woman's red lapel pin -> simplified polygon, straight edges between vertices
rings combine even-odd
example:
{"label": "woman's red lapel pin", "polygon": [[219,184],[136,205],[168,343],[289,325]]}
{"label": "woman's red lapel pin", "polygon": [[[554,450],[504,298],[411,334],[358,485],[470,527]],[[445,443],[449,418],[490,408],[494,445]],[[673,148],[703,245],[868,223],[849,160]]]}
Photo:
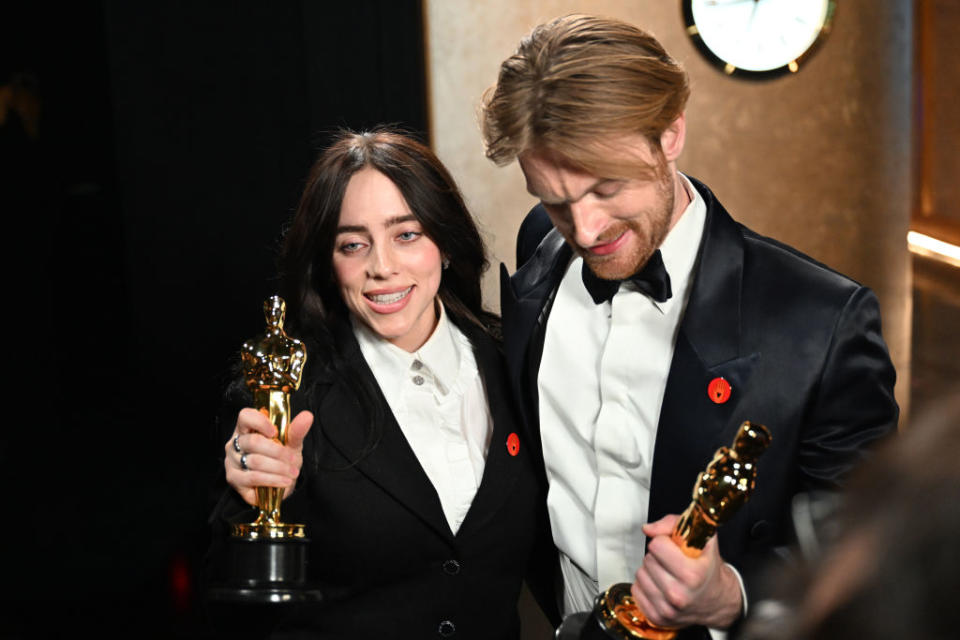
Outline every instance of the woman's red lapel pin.
{"label": "woman's red lapel pin", "polygon": [[508,452],[511,456],[517,456],[519,452],[520,445],[520,441],[518,436],[515,432],[511,432],[506,441],[506,445]]}

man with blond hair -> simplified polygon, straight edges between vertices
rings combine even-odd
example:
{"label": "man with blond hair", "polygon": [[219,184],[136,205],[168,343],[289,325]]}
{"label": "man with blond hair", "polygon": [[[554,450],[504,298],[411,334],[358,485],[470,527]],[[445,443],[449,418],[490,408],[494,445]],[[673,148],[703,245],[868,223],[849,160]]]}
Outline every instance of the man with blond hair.
{"label": "man with blond hair", "polygon": [[[877,299],[871,291],[794,250],[735,223],[706,186],[676,169],[685,144],[685,105],[690,91],[686,73],[650,34],[618,20],[569,15],[536,28],[502,64],[497,84],[484,95],[482,123],[488,157],[501,166],[518,159],[530,193],[541,201],[522,223],[517,242],[517,273],[502,279],[502,307],[506,349],[513,383],[534,442],[542,447],[553,538],[559,551],[565,615],[590,609],[597,593],[616,582],[630,582],[637,603],[655,625],[690,628],[683,635],[719,637],[743,615],[752,597],[754,572],[790,535],[789,504],[796,493],[835,488],[872,443],[895,430],[899,411],[893,396],[895,374],[882,337]],[[760,462],[756,490],[750,502],[714,537],[699,558],[687,558],[669,538],[679,513],[688,505],[694,480],[717,448],[729,444],[743,419],[766,424],[774,441]]]}

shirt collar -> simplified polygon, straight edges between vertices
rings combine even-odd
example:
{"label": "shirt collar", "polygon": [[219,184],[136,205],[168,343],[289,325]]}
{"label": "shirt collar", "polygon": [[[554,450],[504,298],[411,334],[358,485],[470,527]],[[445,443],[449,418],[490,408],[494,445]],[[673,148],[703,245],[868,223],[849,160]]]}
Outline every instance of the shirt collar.
{"label": "shirt collar", "polygon": [[411,372],[433,377],[440,395],[446,395],[456,382],[461,360],[454,333],[454,327],[448,319],[444,306],[438,302],[439,318],[437,326],[426,342],[415,353],[408,352],[381,338],[364,324],[351,317],[352,326],[363,355],[385,393],[390,389],[399,389]]}

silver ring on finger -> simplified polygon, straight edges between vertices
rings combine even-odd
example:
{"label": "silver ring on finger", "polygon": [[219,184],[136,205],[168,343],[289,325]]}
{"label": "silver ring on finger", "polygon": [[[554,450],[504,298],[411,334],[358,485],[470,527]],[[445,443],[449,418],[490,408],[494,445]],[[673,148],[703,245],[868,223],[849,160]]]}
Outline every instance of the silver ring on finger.
{"label": "silver ring on finger", "polygon": [[239,444],[239,435],[238,433],[233,440],[233,447],[237,453],[242,453],[242,450]]}
{"label": "silver ring on finger", "polygon": [[240,460],[240,464],[241,468],[245,471],[249,470],[246,459],[247,457],[247,453],[246,455],[245,453],[241,455]]}

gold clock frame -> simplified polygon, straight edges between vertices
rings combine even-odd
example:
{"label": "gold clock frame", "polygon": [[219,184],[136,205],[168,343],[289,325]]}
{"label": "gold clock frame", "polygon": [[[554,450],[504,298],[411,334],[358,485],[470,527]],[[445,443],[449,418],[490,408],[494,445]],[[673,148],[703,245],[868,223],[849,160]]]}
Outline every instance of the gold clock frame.
{"label": "gold clock frame", "polygon": [[706,44],[700,34],[693,16],[692,7],[692,0],[682,0],[681,4],[685,28],[687,34],[695,46],[708,62],[727,76],[753,80],[767,80],[798,72],[815,52],[820,48],[832,29],[837,0],[828,0],[827,12],[816,39],[811,44],[800,56],[779,67],[767,70],[759,71],[748,70],[737,67],[717,56]]}

